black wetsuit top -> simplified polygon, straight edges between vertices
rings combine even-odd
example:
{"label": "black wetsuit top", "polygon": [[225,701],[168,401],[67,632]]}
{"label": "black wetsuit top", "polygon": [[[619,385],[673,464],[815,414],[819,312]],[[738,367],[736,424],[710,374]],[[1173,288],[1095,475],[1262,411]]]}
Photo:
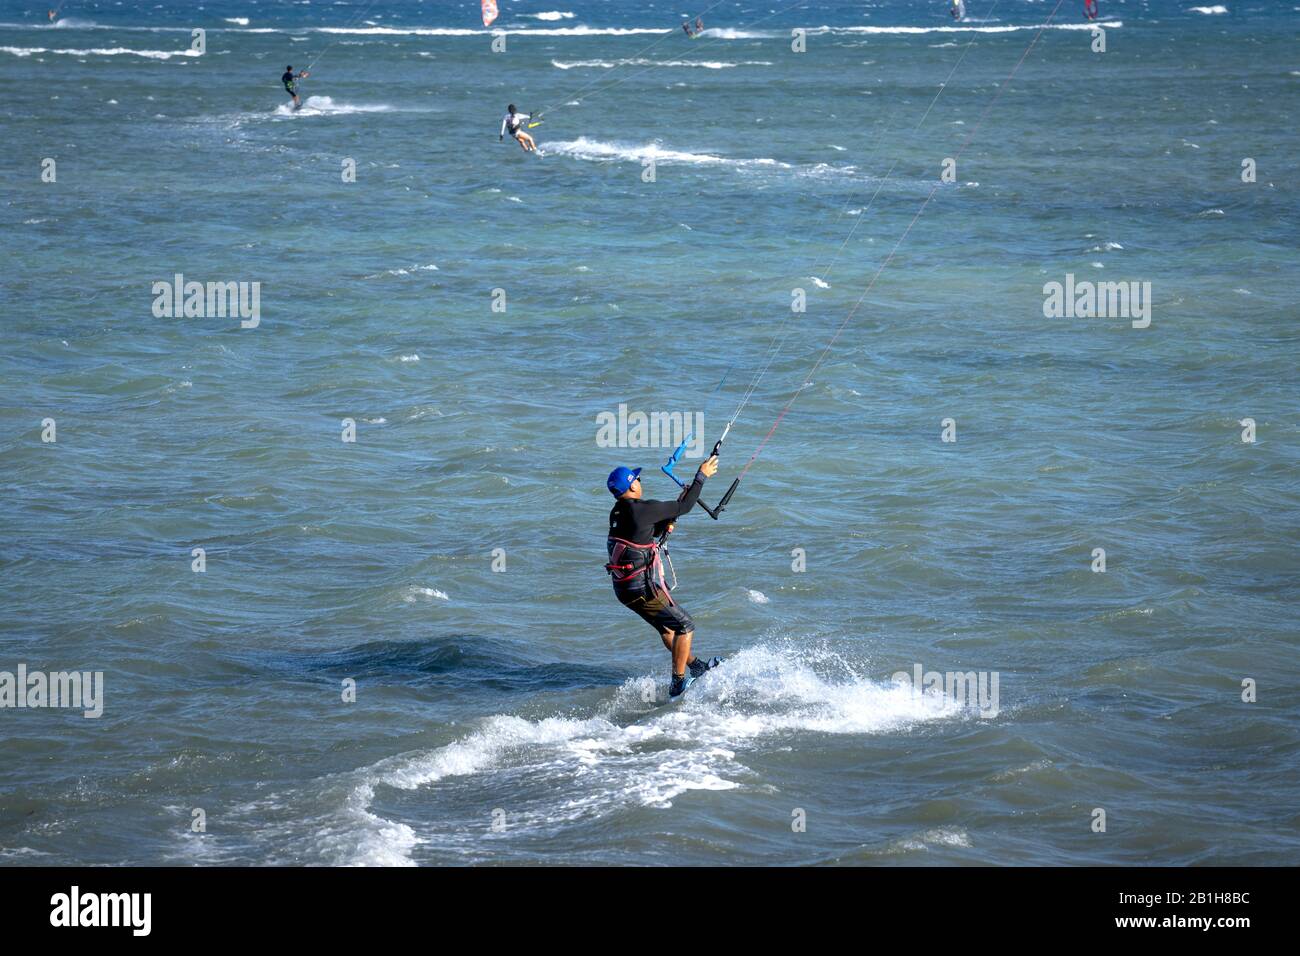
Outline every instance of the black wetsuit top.
{"label": "black wetsuit top", "polygon": [[673,501],[618,499],[611,510],[609,536],[639,544],[649,544],[663,531],[666,523],[688,512],[694,505],[700,496],[705,479],[702,473],[698,472],[683,499]]}
{"label": "black wetsuit top", "polygon": [[295,75],[292,71],[288,71],[282,75],[282,82],[287,92],[291,93],[291,94],[296,92],[296,79]]}

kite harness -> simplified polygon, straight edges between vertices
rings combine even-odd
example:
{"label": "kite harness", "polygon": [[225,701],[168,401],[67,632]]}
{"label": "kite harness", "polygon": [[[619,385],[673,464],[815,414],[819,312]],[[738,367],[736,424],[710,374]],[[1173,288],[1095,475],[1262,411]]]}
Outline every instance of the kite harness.
{"label": "kite harness", "polygon": [[604,568],[610,573],[615,585],[626,584],[636,578],[643,577],[640,588],[651,594],[655,593],[661,585],[669,591],[676,583],[675,572],[672,586],[668,586],[664,580],[661,554],[667,554],[662,539],[642,545],[618,538],[610,537],[607,541],[609,552],[609,561]]}

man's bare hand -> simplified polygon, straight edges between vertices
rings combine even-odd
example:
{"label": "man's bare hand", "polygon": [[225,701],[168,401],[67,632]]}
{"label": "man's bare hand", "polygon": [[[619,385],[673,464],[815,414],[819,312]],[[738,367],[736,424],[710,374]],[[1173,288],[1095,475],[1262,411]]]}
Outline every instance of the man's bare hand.
{"label": "man's bare hand", "polygon": [[715,475],[718,467],[718,463],[717,456],[712,456],[701,464],[699,471],[707,478]]}

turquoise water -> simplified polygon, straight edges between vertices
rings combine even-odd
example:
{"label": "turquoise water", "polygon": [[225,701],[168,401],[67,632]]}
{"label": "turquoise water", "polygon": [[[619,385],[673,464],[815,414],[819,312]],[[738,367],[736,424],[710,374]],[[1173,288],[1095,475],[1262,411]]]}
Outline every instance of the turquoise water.
{"label": "turquoise water", "polygon": [[[1300,850],[1297,628],[1297,122],[1300,15],[1287,3],[1102,2],[1108,50],[1096,54],[1076,2],[972,1],[956,26],[940,4],[715,4],[692,42],[663,3],[500,3],[507,51],[492,53],[475,4],[65,4],[51,28],[41,6],[0,2],[4,270],[0,364],[0,669],[104,671],[104,713],[0,708],[0,863],[1285,864]],[[654,633],[615,602],[602,569],[610,467],[645,465],[650,496],[676,493],[658,470],[677,438],[636,449],[598,442],[600,418],[620,408],[703,417],[707,445],[740,408],[706,501],[745,474],[720,522],[694,511],[673,535],[678,598],[698,622],[697,650],[729,659],[678,703],[666,704],[668,658]],[[1074,280],[1150,282],[1150,320],[1044,317],[1044,284]],[[230,316],[155,317],[153,283],[185,279],[261,284],[257,327]],[[915,666],[1000,676],[996,715],[892,680]],[[496,139],[504,105],[544,111],[537,157]],[[297,114],[277,82],[285,64],[311,68]],[[187,56],[193,26],[207,29],[205,54]],[[791,28],[810,27],[805,54],[791,52]]]}

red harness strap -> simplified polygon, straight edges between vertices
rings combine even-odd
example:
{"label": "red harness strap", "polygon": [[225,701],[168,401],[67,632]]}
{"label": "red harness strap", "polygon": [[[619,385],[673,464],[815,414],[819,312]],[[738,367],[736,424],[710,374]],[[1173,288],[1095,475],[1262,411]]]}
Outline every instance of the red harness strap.
{"label": "red harness strap", "polygon": [[[652,588],[668,593],[663,586],[663,573],[659,546],[656,541],[646,544],[640,544],[618,538],[608,539],[616,543],[610,551],[610,561],[605,566],[605,570],[613,576],[614,584],[622,583],[633,579],[642,574],[648,574]],[[628,549],[634,549],[640,552],[650,552],[650,560],[646,563],[619,563]],[[629,572],[620,576],[617,572]]]}

